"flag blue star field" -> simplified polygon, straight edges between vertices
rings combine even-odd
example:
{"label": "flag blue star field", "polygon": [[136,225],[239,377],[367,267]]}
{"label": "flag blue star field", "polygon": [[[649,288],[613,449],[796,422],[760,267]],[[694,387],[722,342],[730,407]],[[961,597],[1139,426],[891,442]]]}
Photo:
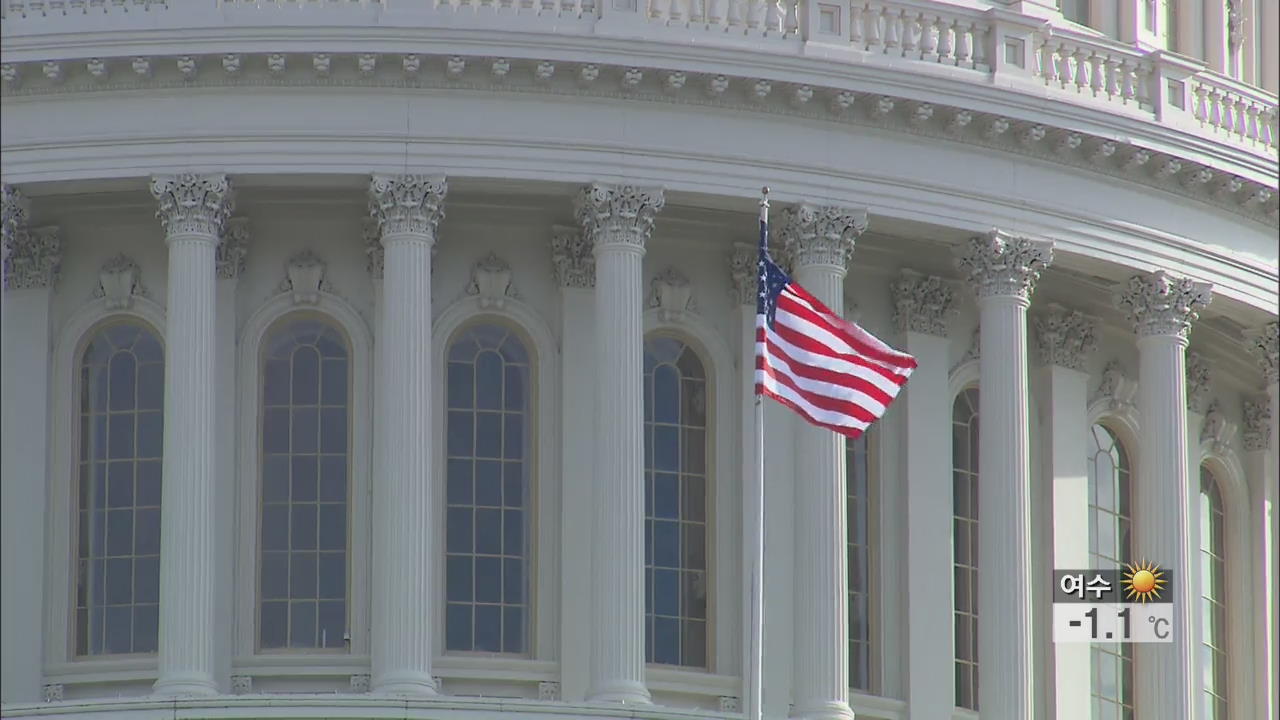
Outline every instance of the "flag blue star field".
{"label": "flag blue star field", "polygon": [[771,397],[797,412],[809,422],[855,439],[873,422],[881,417],[917,365],[915,358],[894,349],[854,323],[842,319],[795,282],[770,259],[767,250],[767,225],[762,222],[758,272],[758,294],[756,324],[756,394]]}

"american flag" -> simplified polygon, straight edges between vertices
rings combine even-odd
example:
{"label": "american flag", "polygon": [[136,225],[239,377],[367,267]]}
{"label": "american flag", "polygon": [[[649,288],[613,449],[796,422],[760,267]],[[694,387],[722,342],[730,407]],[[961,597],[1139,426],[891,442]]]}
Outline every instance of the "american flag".
{"label": "american flag", "polygon": [[770,259],[767,250],[767,221],[762,217],[758,272],[758,294],[756,324],[756,394],[771,397],[797,412],[811,423],[857,439],[870,424],[882,416],[917,365],[913,357],[892,348],[857,325],[838,316],[794,281]]}

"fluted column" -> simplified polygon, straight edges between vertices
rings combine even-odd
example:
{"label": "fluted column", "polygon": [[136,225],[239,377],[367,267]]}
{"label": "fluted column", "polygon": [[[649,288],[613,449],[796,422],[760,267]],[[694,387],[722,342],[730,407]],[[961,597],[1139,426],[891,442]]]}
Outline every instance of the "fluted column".
{"label": "fluted column", "polygon": [[1198,716],[1192,709],[1200,706],[1200,681],[1192,675],[1194,644],[1192,617],[1199,604],[1198,589],[1192,586],[1191,560],[1197,551],[1190,529],[1192,482],[1188,459],[1185,354],[1190,326],[1211,299],[1210,286],[1158,272],[1134,276],[1117,290],[1116,302],[1134,324],[1139,352],[1138,408],[1143,431],[1139,439],[1139,475],[1134,489],[1133,506],[1142,510],[1134,517],[1134,548],[1139,557],[1172,572],[1168,593],[1172,601],[1172,642],[1167,644],[1140,644],[1135,647],[1135,663],[1143,670],[1135,675],[1135,706],[1138,720],[1180,720]]}
{"label": "fluted column", "polygon": [[[951,441],[951,399],[949,391],[949,325],[959,309],[953,286],[941,278],[905,270],[891,286],[895,325],[905,339],[905,351],[917,359],[918,365],[904,389],[899,405],[906,412],[905,433],[902,444],[902,477],[906,485],[906,577],[953,577],[952,530],[953,494],[951,454],[945,450]],[[907,668],[905,692],[911,719],[950,717],[955,704],[952,593],[945,592],[911,592],[906,595]]]}
{"label": "fluted column", "polygon": [[1052,259],[1052,245],[995,231],[972,238],[957,251],[956,263],[975,288],[980,314],[980,359],[981,425],[979,456],[979,615],[978,652],[980,679],[978,696],[980,713],[991,718],[1029,718],[1033,716],[1032,632],[1031,611],[1029,414],[1026,315],[1035,281]]}
{"label": "fluted column", "polygon": [[1256,716],[1274,718],[1280,709],[1277,693],[1278,682],[1277,629],[1280,622],[1276,584],[1280,567],[1277,563],[1280,509],[1277,505],[1277,487],[1280,483],[1280,406],[1280,323],[1274,321],[1251,333],[1248,345],[1262,372],[1266,395],[1245,399],[1246,432],[1244,442],[1252,484],[1250,505],[1253,527],[1251,535],[1255,547],[1260,548],[1255,565],[1249,570],[1256,577],[1254,597],[1258,631],[1255,635]]}
{"label": "fluted column", "polygon": [[[1051,304],[1047,313],[1035,318],[1035,340],[1045,404],[1041,409],[1044,422],[1041,444],[1047,478],[1051,484],[1051,568],[1072,569],[1091,567],[1087,529],[1089,525],[1088,442],[1087,380],[1086,362],[1097,346],[1096,320],[1077,312]],[[1048,681],[1051,687],[1050,695],[1056,718],[1089,718],[1091,711],[1091,651],[1087,644],[1061,643],[1052,645],[1053,675]],[[1046,596],[1051,597],[1052,589],[1039,578],[1033,586],[1046,590]]]}
{"label": "fluted column", "polygon": [[[809,720],[845,719],[854,717],[848,703],[848,606],[845,436],[793,419],[796,458],[794,483],[795,521],[793,663],[793,717]],[[843,282],[856,239],[867,226],[865,211],[802,203],[781,213],[780,238],[794,269],[794,279],[835,312],[843,311]]]}
{"label": "fluted column", "polygon": [[370,185],[370,215],[378,221],[383,254],[383,274],[378,343],[381,348],[376,403],[379,469],[373,488],[373,555],[371,651],[373,692],[404,695],[432,695],[437,691],[431,672],[435,617],[433,600],[441,595],[431,580],[436,515],[431,508],[433,462],[431,336],[431,258],[447,188],[445,178],[417,175],[374,175]]}
{"label": "fluted column", "polygon": [[665,205],[663,189],[595,184],[583,188],[576,200],[576,214],[586,239],[592,243],[595,262],[596,396],[595,431],[597,456],[592,539],[594,572],[592,678],[588,701],[646,703],[651,699],[645,685],[644,590],[643,374],[642,262],[656,214]]}
{"label": "fluted column", "polygon": [[164,695],[213,695],[219,691],[214,672],[216,660],[214,511],[217,454],[216,415],[216,254],[223,229],[232,208],[231,186],[225,174],[186,174],[153,177],[150,188],[159,205],[157,216],[165,230],[169,256],[167,274],[165,404],[162,489],[159,642],[159,673],[153,692]]}

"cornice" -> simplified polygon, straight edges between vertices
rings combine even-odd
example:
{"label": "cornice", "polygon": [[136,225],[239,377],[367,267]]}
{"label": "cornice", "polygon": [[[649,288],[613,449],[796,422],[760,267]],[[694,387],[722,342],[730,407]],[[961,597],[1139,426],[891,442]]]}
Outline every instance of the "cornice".
{"label": "cornice", "polygon": [[[1159,151],[1122,127],[1133,120],[1116,113],[1114,135],[1081,131],[1076,120],[1063,115],[1061,125],[1038,121],[1044,107],[1037,106],[1030,119],[882,93],[869,94],[809,83],[765,81],[755,74],[736,75],[666,70],[617,64],[540,61],[454,55],[402,55],[359,53],[249,53],[218,56],[152,56],[52,61],[57,70],[51,73],[47,62],[6,63],[3,96],[13,100],[63,94],[230,88],[364,88],[522,93],[698,106],[809,119],[855,127],[869,127],[1001,151],[1116,178],[1190,198],[1269,226],[1280,226],[1280,193],[1274,188],[1188,157],[1206,150],[1203,146],[1182,154],[1165,143]],[[1261,157],[1246,158],[1263,178],[1276,172]],[[1092,114],[1098,110],[1054,101],[1040,105]],[[914,89],[899,82],[884,89],[906,93]],[[1222,164],[1239,166],[1239,160]]]}

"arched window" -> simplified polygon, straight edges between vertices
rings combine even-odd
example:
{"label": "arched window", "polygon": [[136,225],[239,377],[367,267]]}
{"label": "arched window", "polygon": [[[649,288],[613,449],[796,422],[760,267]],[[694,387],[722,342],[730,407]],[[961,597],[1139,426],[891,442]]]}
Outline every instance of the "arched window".
{"label": "arched window", "polygon": [[293,317],[277,324],[268,334],[263,344],[260,427],[261,461],[259,556],[259,607],[258,644],[260,649],[346,649],[349,604],[350,388],[350,347],[342,333],[327,322],[313,317]]}
{"label": "arched window", "polygon": [[161,478],[163,428],[164,351],[155,333],[139,322],[129,321],[106,324],[92,336],[80,361],[80,423],[77,519],[77,578],[75,596],[75,655],[80,656],[156,652],[158,632]]}
{"label": "arched window", "polygon": [[863,691],[871,691],[870,562],[871,558],[867,435],[863,434],[857,440],[846,440],[847,496],[847,561],[848,565],[849,687]]}
{"label": "arched window", "polygon": [[[1090,565],[1096,569],[1116,569],[1131,561],[1130,464],[1124,447],[1110,430],[1095,423],[1089,432],[1089,453],[1087,465],[1090,515],[1089,524]],[[1092,704],[1094,717],[1130,717],[1133,713],[1133,645],[1126,643],[1094,643],[1092,647]]]}
{"label": "arched window", "polygon": [[522,654],[528,652],[530,598],[528,564],[531,517],[532,443],[531,356],[519,335],[501,324],[486,323],[468,326],[455,334],[448,347],[447,383],[446,558],[446,649],[450,651],[474,651]]}
{"label": "arched window", "polygon": [[979,392],[971,388],[958,395],[953,406],[953,503],[955,678],[956,706],[977,710],[979,681],[977,624],[978,620],[978,504]]}
{"label": "arched window", "polygon": [[707,381],[703,363],[692,347],[670,336],[653,335],[646,338],[644,346],[645,538],[645,603],[646,661],[653,663],[707,668],[707,618],[709,581],[707,572],[708,488]]}
{"label": "arched window", "polygon": [[1216,479],[1209,469],[1203,466],[1200,470],[1200,540],[1201,576],[1202,658],[1205,684],[1202,700],[1202,717],[1208,720],[1223,720],[1228,717],[1227,691],[1226,608],[1224,520],[1224,505]]}

